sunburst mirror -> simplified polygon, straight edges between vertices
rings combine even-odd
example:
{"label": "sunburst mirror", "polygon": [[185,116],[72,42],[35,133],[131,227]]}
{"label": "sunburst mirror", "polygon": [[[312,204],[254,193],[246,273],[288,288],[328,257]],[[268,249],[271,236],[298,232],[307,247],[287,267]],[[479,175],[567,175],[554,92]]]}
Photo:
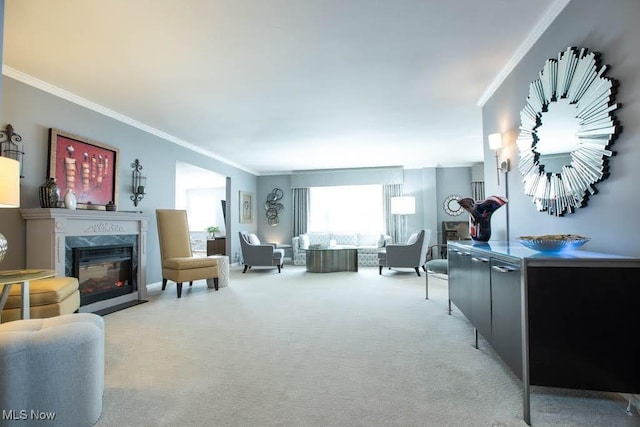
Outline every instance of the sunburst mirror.
{"label": "sunburst mirror", "polygon": [[517,141],[519,152],[519,169],[523,177],[525,195],[531,196],[537,209],[556,216],[562,216],[586,205],[589,196],[596,193],[595,184],[608,177],[608,160],[615,153],[609,148],[623,129],[613,113],[622,106],[615,102],[618,81],[604,76],[609,67],[601,64],[599,53],[570,47],[565,51],[559,53],[557,59],[548,59],[536,80],[531,83],[526,103],[520,114],[521,118],[520,132]]}
{"label": "sunburst mirror", "polygon": [[463,213],[463,209],[459,202],[462,196],[456,195],[450,195],[445,198],[443,205],[443,208],[446,213],[451,216],[457,216]]}

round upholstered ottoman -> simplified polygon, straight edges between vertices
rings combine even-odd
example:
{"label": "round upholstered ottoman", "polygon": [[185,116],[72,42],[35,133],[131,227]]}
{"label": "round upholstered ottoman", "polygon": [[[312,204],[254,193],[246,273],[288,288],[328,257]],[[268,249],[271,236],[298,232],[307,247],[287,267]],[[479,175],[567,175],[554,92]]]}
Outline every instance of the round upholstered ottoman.
{"label": "round upholstered ottoman", "polygon": [[89,313],[77,313],[42,319],[17,320],[0,325],[0,407],[3,411],[3,426],[18,426],[33,425],[48,419],[43,425],[52,426],[88,426],[96,422],[101,415],[104,386],[104,322],[101,316]]}

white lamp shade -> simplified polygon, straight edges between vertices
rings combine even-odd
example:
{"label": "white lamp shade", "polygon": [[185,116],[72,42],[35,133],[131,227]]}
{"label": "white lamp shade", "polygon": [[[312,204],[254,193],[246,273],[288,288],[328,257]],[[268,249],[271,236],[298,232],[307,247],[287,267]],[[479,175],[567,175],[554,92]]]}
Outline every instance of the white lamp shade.
{"label": "white lamp shade", "polygon": [[20,206],[20,163],[16,160],[6,157],[0,156],[0,208],[15,208]]}
{"label": "white lamp shade", "polygon": [[401,196],[397,197],[391,197],[391,213],[394,214],[404,215],[415,214],[415,198],[411,196]]}
{"label": "white lamp shade", "polygon": [[496,150],[502,148],[502,135],[499,133],[494,133],[488,135],[489,148],[492,150]]}

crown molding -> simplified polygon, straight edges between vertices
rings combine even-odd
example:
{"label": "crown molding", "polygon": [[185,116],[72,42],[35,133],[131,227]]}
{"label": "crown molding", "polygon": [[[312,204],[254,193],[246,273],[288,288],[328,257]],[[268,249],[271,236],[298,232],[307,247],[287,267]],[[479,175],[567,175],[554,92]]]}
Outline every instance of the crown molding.
{"label": "crown molding", "polygon": [[239,169],[255,175],[260,175],[260,174],[237,163],[183,140],[110,109],[59,87],[44,81],[4,64],[2,66],[2,74],[8,77],[30,86],[98,113],[136,128],[170,142]]}
{"label": "crown molding", "polygon": [[482,107],[495,92],[527,53],[571,0],[557,0],[551,4],[543,16],[534,27],[523,42],[517,49],[509,60],[495,78],[476,103],[477,107]]}

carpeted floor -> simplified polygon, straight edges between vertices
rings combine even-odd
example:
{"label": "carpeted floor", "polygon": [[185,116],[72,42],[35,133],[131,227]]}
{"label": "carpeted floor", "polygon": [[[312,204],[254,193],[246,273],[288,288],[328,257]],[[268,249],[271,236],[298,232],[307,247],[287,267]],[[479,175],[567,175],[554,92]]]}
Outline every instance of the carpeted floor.
{"label": "carpeted floor", "polygon": [[[356,273],[307,274],[303,267],[285,266],[284,271],[252,269],[244,275],[237,267],[232,267],[230,285],[216,292],[206,287],[204,280],[185,290],[181,299],[176,299],[175,284],[162,293],[158,285],[150,287],[148,303],[106,315],[106,378],[103,413],[96,426],[506,426],[527,426],[522,420],[522,386],[483,340],[475,350],[472,327],[456,309],[451,317],[446,312],[446,280],[430,279],[430,300],[424,300],[424,277],[418,278],[414,272],[384,272],[380,277],[376,268],[362,268]],[[639,426],[640,417],[625,414],[627,403],[616,394],[534,388],[532,399],[532,421],[534,426]]]}

